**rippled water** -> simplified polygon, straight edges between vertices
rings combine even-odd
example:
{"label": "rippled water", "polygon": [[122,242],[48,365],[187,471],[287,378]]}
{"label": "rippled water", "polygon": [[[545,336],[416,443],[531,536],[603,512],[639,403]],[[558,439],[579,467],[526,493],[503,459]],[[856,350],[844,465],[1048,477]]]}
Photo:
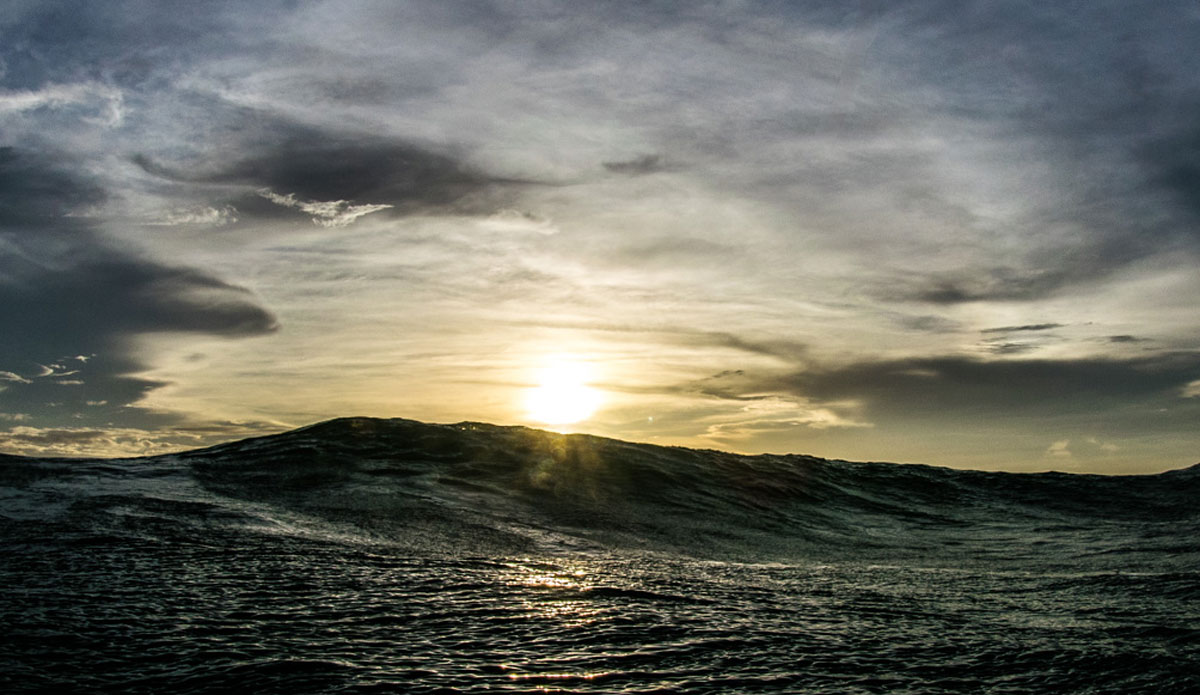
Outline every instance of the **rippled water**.
{"label": "rippled water", "polygon": [[[412,692],[1187,693],[1200,692],[1200,558],[1195,542],[1199,513],[1192,507],[1129,508],[1081,519],[1052,504],[1041,516],[1015,512],[1005,517],[949,506],[907,519],[876,511],[853,546],[845,529],[818,528],[805,516],[810,541],[730,550],[730,544],[763,540],[765,524],[748,520],[745,535],[732,528],[706,552],[700,539],[688,545],[686,528],[653,535],[628,521],[566,527],[545,521],[579,516],[559,508],[523,517],[510,489],[437,500],[439,507],[476,515],[456,523],[388,524],[376,516],[416,517],[412,501],[382,509],[380,499],[407,491],[423,501],[437,495],[409,479],[368,485],[362,478],[261,480],[242,488],[182,457],[141,461],[75,463],[5,459],[0,478],[0,583],[0,690],[7,692]],[[837,480],[861,492],[871,485],[839,468]],[[1181,477],[1168,487],[1191,496],[1190,482]],[[1056,489],[1075,484],[1072,477],[1046,479]],[[435,469],[455,459],[438,448]],[[725,513],[716,497],[708,517]],[[683,524],[679,513],[660,523]]]}

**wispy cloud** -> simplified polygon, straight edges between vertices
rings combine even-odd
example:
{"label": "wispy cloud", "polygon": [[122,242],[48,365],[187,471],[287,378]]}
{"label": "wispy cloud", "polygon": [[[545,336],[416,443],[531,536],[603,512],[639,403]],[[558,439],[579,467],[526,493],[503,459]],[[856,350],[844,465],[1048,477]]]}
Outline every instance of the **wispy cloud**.
{"label": "wispy cloud", "polygon": [[106,84],[94,82],[87,83],[61,84],[47,85],[35,90],[18,90],[0,91],[0,114],[25,112],[42,108],[53,108],[58,109],[74,106],[84,107],[94,115],[86,116],[111,128],[120,125],[124,115],[124,96],[121,90]]}
{"label": "wispy cloud", "polygon": [[982,329],[981,332],[985,334],[992,333],[1032,332],[1040,332],[1063,327],[1063,324],[1053,323],[1042,323],[1040,324],[1030,324],[1015,326],[1008,326]]}
{"label": "wispy cloud", "polygon": [[236,208],[231,205],[225,205],[220,207],[205,206],[170,210],[160,219],[149,224],[156,226],[169,226],[192,225],[220,227],[238,222],[238,214]]}
{"label": "wispy cloud", "polygon": [[281,195],[264,188],[258,192],[260,196],[280,206],[298,209],[311,216],[313,223],[323,227],[332,228],[348,226],[361,216],[394,207],[387,204],[369,204],[355,205],[343,200],[320,202],[299,200],[292,194]]}
{"label": "wispy cloud", "polygon": [[547,235],[554,234],[559,231],[552,221],[530,212],[524,212],[510,208],[506,208],[499,211],[482,219],[479,224],[483,227],[490,230],[504,233],[519,232],[530,232]]}

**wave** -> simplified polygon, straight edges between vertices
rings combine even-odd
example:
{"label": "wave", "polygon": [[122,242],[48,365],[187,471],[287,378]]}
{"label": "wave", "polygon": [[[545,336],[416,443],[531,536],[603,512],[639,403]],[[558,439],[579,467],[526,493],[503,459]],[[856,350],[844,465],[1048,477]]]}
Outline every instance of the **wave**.
{"label": "wave", "polygon": [[575,691],[795,691],[1196,692],[1197,602],[1200,598],[1200,511],[1194,503],[1200,469],[1137,477],[980,473],[921,466],[833,461],[801,456],[743,456],[477,424],[431,425],[402,420],[342,419],[291,432],[174,455],[126,460],[30,459],[0,456],[0,576],[11,588],[0,599],[9,629],[0,638],[0,678],[9,691],[204,692],[567,690]]}
{"label": "wave", "polygon": [[[431,552],[495,554],[586,548],[621,548],[752,559],[837,554],[878,558],[915,553],[967,561],[1065,553],[1073,558],[1171,551],[1200,529],[1200,512],[1194,502],[1200,489],[1200,466],[1156,475],[1137,476],[989,473],[910,464],[856,463],[795,455],[738,455],[725,452],[638,444],[586,435],[564,435],[526,428],[470,423],[438,425],[400,419],[341,418],[285,433],[148,459],[78,462],[0,457],[0,484],[19,487],[59,474],[86,471],[93,498],[104,480],[128,478],[162,483],[153,494],[143,489],[138,514],[186,516],[192,529],[243,516],[247,526],[262,529],[320,524],[327,534],[392,543]],[[134,504],[127,480],[98,504]]]}
{"label": "wave", "polygon": [[281,435],[248,440],[181,455],[205,487],[225,495],[271,502],[394,537],[425,537],[439,542],[522,543],[557,535],[558,541],[755,555],[850,547],[917,551],[968,543],[982,534],[999,537],[1009,532],[1047,536],[1047,542],[1066,531],[1085,533],[1132,523],[1143,534],[1160,524],[1172,529],[1197,522],[1194,500],[1200,488],[1200,466],[1153,476],[988,473],[909,464],[855,463],[797,455],[738,455],[725,452],[638,444],[586,435],[564,435],[531,429],[471,423],[436,425],[397,419],[348,418],[329,421]]}

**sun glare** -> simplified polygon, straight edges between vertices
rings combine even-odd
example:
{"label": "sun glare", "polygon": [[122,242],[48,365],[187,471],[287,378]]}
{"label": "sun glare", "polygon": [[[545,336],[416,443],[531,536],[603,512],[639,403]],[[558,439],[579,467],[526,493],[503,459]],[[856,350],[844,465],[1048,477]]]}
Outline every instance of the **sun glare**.
{"label": "sun glare", "polygon": [[581,421],[592,415],[600,404],[600,392],[588,385],[590,371],[586,365],[569,359],[554,359],[538,372],[537,386],[528,390],[526,397],[526,406],[529,416],[539,422],[552,425],[573,424]]}

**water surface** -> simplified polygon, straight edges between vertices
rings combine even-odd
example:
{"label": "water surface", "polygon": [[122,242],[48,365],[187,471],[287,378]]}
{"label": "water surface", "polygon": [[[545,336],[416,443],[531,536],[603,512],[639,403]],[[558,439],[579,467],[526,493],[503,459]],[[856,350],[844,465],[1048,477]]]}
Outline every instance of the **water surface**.
{"label": "water surface", "polygon": [[1198,470],[1134,477],[1002,474],[778,456],[748,457],[471,424],[436,426],[412,422],[354,419],[186,454],[138,460],[76,461],[0,457],[0,580],[0,688],[7,692],[411,692],[1200,693],[1200,511]]}

